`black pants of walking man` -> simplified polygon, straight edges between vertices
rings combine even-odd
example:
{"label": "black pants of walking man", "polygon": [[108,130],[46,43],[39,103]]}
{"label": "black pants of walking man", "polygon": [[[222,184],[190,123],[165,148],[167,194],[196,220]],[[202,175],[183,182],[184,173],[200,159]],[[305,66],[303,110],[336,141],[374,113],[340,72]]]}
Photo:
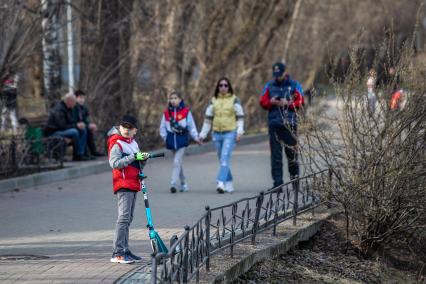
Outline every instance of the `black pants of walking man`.
{"label": "black pants of walking man", "polygon": [[299,171],[298,156],[296,148],[297,142],[297,128],[295,127],[290,128],[290,129],[285,126],[269,126],[269,138],[271,154],[271,172],[274,183],[273,184],[274,187],[278,186],[283,184],[283,146],[285,152],[288,163],[288,168],[290,175],[291,179],[299,175]]}

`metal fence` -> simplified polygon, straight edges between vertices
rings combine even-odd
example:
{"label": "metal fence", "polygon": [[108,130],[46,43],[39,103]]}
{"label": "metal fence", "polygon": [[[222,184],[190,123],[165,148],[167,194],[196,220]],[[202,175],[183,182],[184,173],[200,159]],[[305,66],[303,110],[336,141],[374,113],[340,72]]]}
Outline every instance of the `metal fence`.
{"label": "metal fence", "polygon": [[12,176],[16,176],[38,172],[48,169],[54,169],[63,167],[64,158],[66,143],[62,137],[58,137],[38,138],[34,139],[16,136],[0,138],[0,157],[2,161],[0,164],[0,178],[8,178]]}
{"label": "metal fence", "polygon": [[277,225],[286,220],[293,219],[293,226],[297,221],[297,215],[310,209],[314,215],[314,209],[322,202],[317,189],[332,185],[332,176],[330,170],[324,170],[313,174],[296,179],[279,187],[263,192],[256,196],[247,198],[222,206],[214,208],[206,207],[204,215],[191,227],[186,226],[185,231],[171,247],[169,253],[158,253],[152,255],[152,283],[170,283],[174,282],[185,283],[192,281],[199,282],[200,273],[203,269],[210,271],[210,259],[212,255],[229,248],[231,257],[233,257],[235,245],[247,239],[251,239],[252,244],[255,244],[257,234],[272,228],[275,236]]}

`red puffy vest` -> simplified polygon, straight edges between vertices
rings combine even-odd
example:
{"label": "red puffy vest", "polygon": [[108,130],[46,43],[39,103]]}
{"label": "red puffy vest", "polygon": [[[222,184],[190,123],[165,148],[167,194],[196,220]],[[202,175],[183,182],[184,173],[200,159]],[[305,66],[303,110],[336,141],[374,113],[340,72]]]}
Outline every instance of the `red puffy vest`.
{"label": "red puffy vest", "polygon": [[[126,167],[119,169],[112,169],[113,188],[114,194],[120,189],[127,189],[137,191],[141,191],[138,175],[140,171],[139,162],[135,161]],[[118,134],[114,134],[108,138],[108,156],[111,150],[114,145],[118,145],[122,152],[122,157],[135,154],[134,153],[140,151],[137,142],[132,138],[126,138]]]}

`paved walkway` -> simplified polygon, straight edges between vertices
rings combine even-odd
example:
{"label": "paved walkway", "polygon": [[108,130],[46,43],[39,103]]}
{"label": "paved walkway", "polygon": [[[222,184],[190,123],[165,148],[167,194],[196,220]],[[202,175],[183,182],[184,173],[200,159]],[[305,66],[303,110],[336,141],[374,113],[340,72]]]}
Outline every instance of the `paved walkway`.
{"label": "paved walkway", "polygon": [[[111,189],[111,172],[107,172],[75,179],[24,189],[17,192],[5,192],[0,194],[0,283],[111,283],[137,266],[134,265],[110,264],[109,259],[111,255],[113,233],[116,216],[116,201]],[[184,168],[190,187],[190,192],[172,195],[168,189],[172,163],[171,158],[161,158],[150,161],[145,169],[148,179],[150,201],[155,226],[164,240],[168,242],[171,235],[181,233],[185,224],[191,224],[202,215],[205,205],[216,206],[256,194],[267,185],[271,184],[269,158],[269,147],[267,142],[257,144],[238,146],[233,157],[232,166],[236,191],[232,194],[218,195],[215,190],[215,177],[217,173],[218,165],[216,154],[212,152],[187,156],[184,163]],[[142,255],[145,261],[149,260],[149,247],[143,201],[140,194],[137,204],[134,222],[131,230],[130,245],[133,252]]]}

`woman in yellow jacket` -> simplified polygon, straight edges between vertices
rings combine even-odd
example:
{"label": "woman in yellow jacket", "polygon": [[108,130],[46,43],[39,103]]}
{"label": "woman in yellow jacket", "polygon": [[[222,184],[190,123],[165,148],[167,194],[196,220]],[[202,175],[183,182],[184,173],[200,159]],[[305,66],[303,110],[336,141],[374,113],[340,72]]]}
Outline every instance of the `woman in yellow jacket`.
{"label": "woman in yellow jacket", "polygon": [[205,112],[205,118],[199,139],[204,140],[212,127],[213,131],[212,137],[216,147],[220,165],[219,172],[217,176],[217,193],[233,192],[233,178],[231,173],[230,164],[233,149],[236,143],[244,133],[244,112],[242,107],[240,101],[233,92],[231,84],[228,78],[224,77],[219,79],[216,85],[214,96],[211,100]]}

